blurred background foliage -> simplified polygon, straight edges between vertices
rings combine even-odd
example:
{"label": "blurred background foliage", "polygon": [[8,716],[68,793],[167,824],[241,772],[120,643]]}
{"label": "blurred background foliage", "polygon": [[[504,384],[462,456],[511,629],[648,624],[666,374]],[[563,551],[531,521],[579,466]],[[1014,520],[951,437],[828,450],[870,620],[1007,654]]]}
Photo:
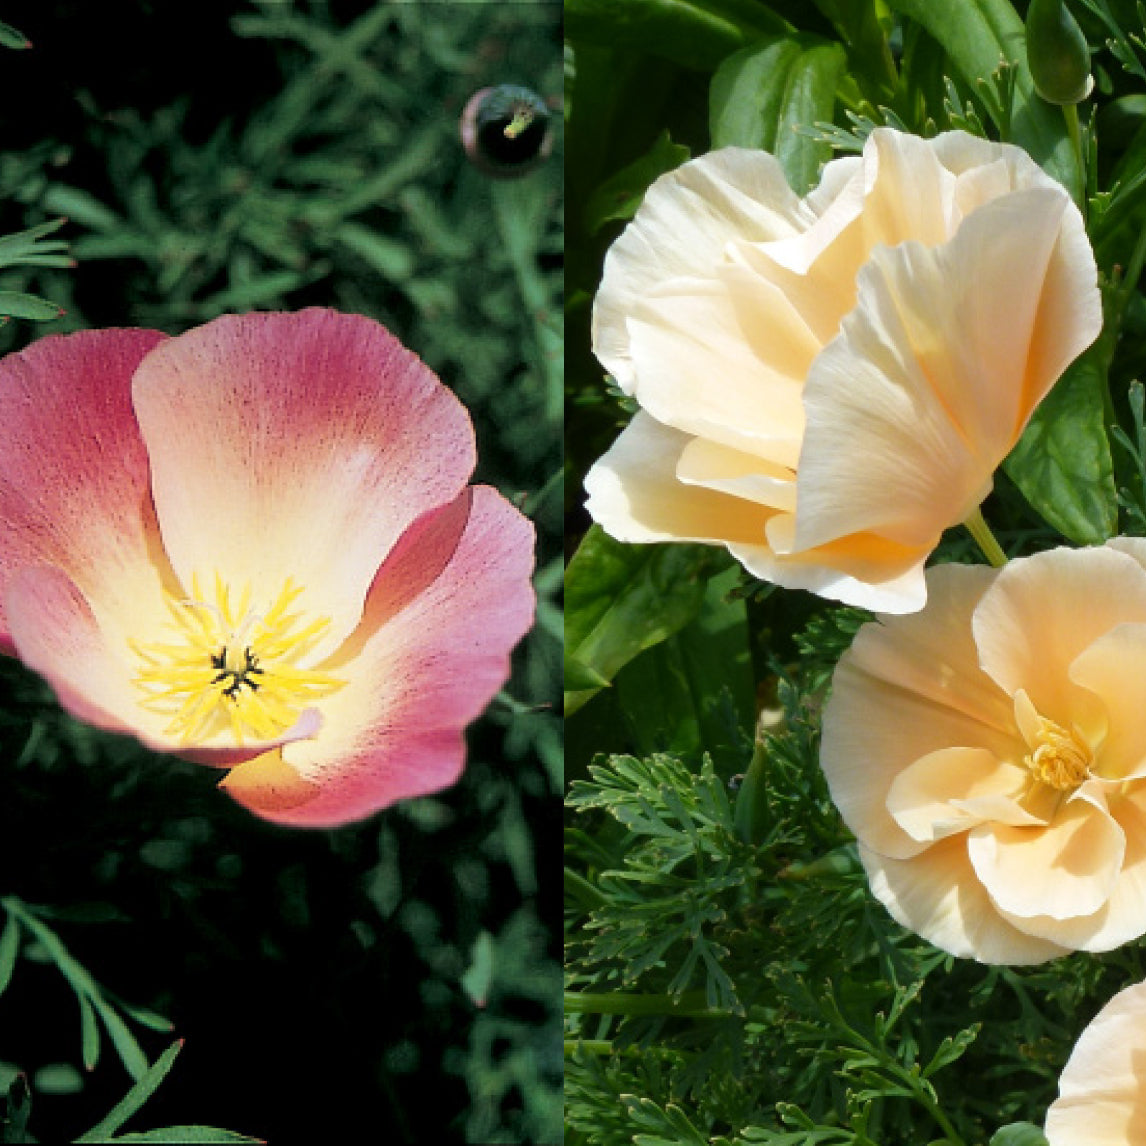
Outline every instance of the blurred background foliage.
{"label": "blurred background foliage", "polygon": [[[520,180],[490,180],[464,158],[457,119],[469,95],[488,84],[521,83],[560,106],[560,12],[556,2],[351,3],[334,0],[258,0],[177,5],[148,0],[7,3],[1,16],[34,44],[0,58],[0,235],[41,228],[0,258],[0,302],[34,295],[65,316],[40,325],[17,318],[0,328],[0,351],[16,350],[37,336],[85,327],[143,325],[175,333],[224,312],[326,305],[379,318],[423,358],[471,409],[478,435],[480,479],[518,501],[538,526],[539,623],[517,652],[512,682],[471,732],[468,770],[455,788],[334,832],[287,831],[256,820],[215,790],[210,771],[158,756],[70,721],[41,683],[10,660],[0,665],[3,796],[0,806],[0,888],[13,923],[0,945],[0,1073],[9,1101],[0,1141],[69,1141],[104,1116],[177,1036],[186,1042],[168,1078],[126,1130],[196,1121],[275,1141],[556,1142],[561,1098],[555,872],[540,859],[557,826],[563,732],[551,706],[557,694],[561,398],[562,148]],[[92,1070],[94,1008],[114,1047]]]}

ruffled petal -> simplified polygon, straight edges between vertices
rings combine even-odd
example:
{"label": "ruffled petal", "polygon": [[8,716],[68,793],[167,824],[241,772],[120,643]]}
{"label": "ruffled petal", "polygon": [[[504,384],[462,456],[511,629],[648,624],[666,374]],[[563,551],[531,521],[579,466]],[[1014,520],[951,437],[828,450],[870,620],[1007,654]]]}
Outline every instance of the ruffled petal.
{"label": "ruffled petal", "polygon": [[[1032,410],[1072,358],[1093,341],[1102,325],[1089,312],[1052,331],[1041,321],[1040,301],[1066,206],[1065,195],[1036,188],[993,201],[972,214],[949,243],[931,248],[915,242],[875,250],[861,273],[857,307],[844,321],[841,336],[826,348],[810,370],[805,395],[808,425],[799,464],[797,544],[806,548],[862,529],[906,543],[934,545],[944,529],[965,519],[989,491],[993,471],[1017,439]],[[1081,301],[1098,294],[1093,260],[1075,270],[1073,289]]]}
{"label": "ruffled petal", "polygon": [[1000,823],[979,825],[970,832],[967,843],[968,855],[977,875],[1000,910],[1021,920],[1034,915],[1060,919],[1091,915],[1107,903],[1121,871],[1127,839],[1119,823],[1084,800],[1066,800],[1047,828],[1014,827]]}
{"label": "ruffled petal", "polygon": [[1083,650],[1118,624],[1146,622],[1146,570],[1133,558],[1109,546],[1098,549],[1054,549],[1006,565],[977,607],[972,625],[983,668],[1008,694],[1023,688],[1039,713],[1068,729],[1077,724],[1083,728],[1106,727],[1106,707],[1094,693],[1071,680],[1069,669]]}
{"label": "ruffled petal", "polygon": [[153,492],[166,549],[185,587],[195,572],[208,584],[216,572],[237,591],[250,584],[257,600],[277,596],[287,576],[306,589],[299,607],[332,620],[325,647],[332,648],[358,623],[365,594],[384,556],[419,514],[455,498],[475,466],[473,427],[462,405],[420,360],[380,325],[365,317],[315,309],[298,313],[225,316],[162,344],[144,360],[134,379],[134,402],[151,463]]}
{"label": "ruffled petal", "polygon": [[147,457],[130,402],[131,376],[144,356],[166,336],[147,330],[105,330],[42,338],[22,352],[0,359],[0,420],[5,440],[0,455],[0,651],[14,651],[3,606],[4,588],[17,569],[44,563],[60,568],[74,581],[105,625],[114,617],[129,630],[139,601],[152,598],[167,569],[150,500]]}
{"label": "ruffled petal", "polygon": [[972,958],[984,963],[1017,965],[1040,963],[1066,953],[1068,949],[1026,933],[1002,919],[972,869],[967,856],[965,837],[955,836],[939,842],[909,860],[889,859],[861,846],[860,851],[873,894],[902,925],[956,956]]}
{"label": "ruffled petal", "polygon": [[1146,1141],[1146,1010],[1146,982],[1120,991],[1081,1034],[1059,1079],[1059,1096],[1049,1107],[1044,1125],[1049,1146],[1127,1146]]}
{"label": "ruffled petal", "polygon": [[920,758],[897,775],[890,788],[887,799],[888,811],[899,826],[918,842],[931,843],[988,821],[1027,826],[1043,826],[1042,822],[1023,808],[1019,801],[1027,785],[1028,777],[1026,769],[998,759],[985,749],[952,747],[938,750]]}
{"label": "ruffled petal", "polygon": [[606,454],[591,468],[585,479],[588,512],[612,536],[625,542],[696,541],[723,544],[730,542],[764,549],[764,524],[775,511],[741,497],[679,481],[676,470],[693,438],[639,411]]}
{"label": "ruffled petal", "polygon": [[790,235],[807,224],[807,216],[774,157],[762,151],[730,148],[708,153],[657,179],[649,188],[635,218],[609,250],[593,312],[593,346],[597,356],[626,392],[632,392],[636,380],[631,358],[627,319],[652,288],[677,278],[707,276],[721,260],[725,244],[735,239],[764,241]]}
{"label": "ruffled petal", "polygon": [[1146,623],[1129,623],[1118,625],[1092,642],[1070,664],[1068,674],[1073,683],[1096,694],[1102,701],[1107,719],[1107,727],[1096,759],[1095,774],[1105,779],[1120,780],[1146,777],[1146,723],[1141,719],[1146,703],[1146,683],[1142,675],[1142,667],[1146,662]]}
{"label": "ruffled petal", "polygon": [[531,625],[535,600],[529,580],[534,564],[532,524],[492,489],[476,486],[447,506],[424,515],[410,528],[382,565],[371,587],[361,625],[335,659],[324,665],[349,681],[343,689],[321,702],[324,725],[318,738],[286,746],[280,760],[257,761],[234,770],[222,784],[231,795],[264,818],[300,826],[331,826],[359,819],[399,800],[439,790],[457,781],[464,763],[464,729],[485,707],[509,675],[509,652]]}
{"label": "ruffled petal", "polygon": [[897,777],[928,754],[955,746],[984,750],[992,760],[1009,760],[1022,755],[1011,721],[1009,700],[978,669],[976,651],[969,632],[969,617],[995,573],[983,567],[944,565],[931,570],[929,604],[922,613],[890,618],[864,626],[836,669],[832,693],[824,713],[821,762],[833,799],[850,828],[864,845],[887,856],[901,858],[918,854],[925,845],[899,826],[888,809],[888,795]]}
{"label": "ruffled petal", "polygon": [[1026,931],[1075,950],[1105,952],[1146,935],[1146,791],[1137,786],[1110,803],[1110,813],[1121,829],[1126,841],[1125,852],[1116,880],[1106,901],[1092,914],[1059,919],[1047,915],[1010,918],[1012,922]]}

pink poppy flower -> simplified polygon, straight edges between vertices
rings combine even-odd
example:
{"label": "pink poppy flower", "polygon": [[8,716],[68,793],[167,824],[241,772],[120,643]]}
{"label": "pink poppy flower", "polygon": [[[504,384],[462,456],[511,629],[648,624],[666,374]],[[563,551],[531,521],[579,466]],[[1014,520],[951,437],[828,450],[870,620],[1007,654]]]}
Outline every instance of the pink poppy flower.
{"label": "pink poppy flower", "polygon": [[155,750],[230,769],[221,784],[256,815],[289,825],[331,826],[359,819],[395,802],[455,783],[464,765],[463,731],[507,679],[510,650],[532,623],[533,529],[493,488],[466,485],[475,463],[474,431],[464,408],[425,365],[382,327],[367,318],[315,309],[293,314],[226,316],[174,338],[146,330],[116,329],[45,338],[0,364],[0,647],[44,676],[68,712],[98,727],[132,735]]}

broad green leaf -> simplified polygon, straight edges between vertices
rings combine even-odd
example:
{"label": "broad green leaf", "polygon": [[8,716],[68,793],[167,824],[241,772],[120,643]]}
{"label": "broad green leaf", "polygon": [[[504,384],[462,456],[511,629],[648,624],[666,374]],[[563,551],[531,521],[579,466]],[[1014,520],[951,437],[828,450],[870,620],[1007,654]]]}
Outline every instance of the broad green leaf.
{"label": "broad green leaf", "polygon": [[689,158],[689,147],[671,142],[667,128],[644,155],[616,172],[595,189],[585,209],[585,224],[588,234],[596,233],[607,221],[631,219],[641,202],[648,187],[661,175],[679,166]]}
{"label": "broad green leaf", "polygon": [[74,1141],[78,1143],[102,1142],[112,1140],[112,1136],[146,1101],[154,1092],[170,1070],[183,1044],[180,1040],[171,1044],[134,1084],[128,1092],[102,1120]]}
{"label": "broad green leaf", "polygon": [[[596,524],[588,532],[566,570],[566,658],[573,658],[569,678],[583,683],[586,668],[607,681],[640,652],[668,638],[696,615],[703,599],[706,580],[716,556],[712,549],[689,545],[625,545],[611,538]],[[593,695],[593,690],[579,689],[565,694],[566,716],[571,715]]]}
{"label": "broad green leaf", "polygon": [[1034,413],[1024,433],[1004,464],[1004,469],[1036,511],[1069,540],[1080,545],[1100,544],[1117,532],[1117,499],[1109,441],[1104,422],[1104,379],[1100,356],[1105,352],[1097,348],[1087,352],[1069,368]]}
{"label": "broad green leaf", "polygon": [[0,22],[0,45],[11,49],[22,50],[32,48],[32,43],[24,34],[14,27],[6,23]]}
{"label": "broad green leaf", "polygon": [[64,312],[61,307],[37,296],[10,290],[0,290],[0,314],[34,321],[45,321],[59,318]]}
{"label": "broad green leaf", "polygon": [[639,756],[662,750],[684,754],[707,752],[721,771],[742,771],[754,720],[755,688],[748,641],[746,603],[729,595],[741,576],[738,568],[730,568],[709,580],[698,616],[668,639],[644,652],[617,674],[615,681],[616,699],[626,725],[627,739]]}
{"label": "broad green leaf", "polygon": [[792,30],[787,23],[753,0],[624,0],[567,0],[564,6],[565,34],[571,40],[612,47],[626,47],[660,56],[696,70],[709,71],[726,56],[762,37]]}
{"label": "broad green leaf", "polygon": [[80,1139],[76,1141],[130,1143],[208,1144],[221,1143],[264,1143],[262,1139],[247,1136],[228,1130],[209,1126],[191,1125],[177,1125],[140,1132],[133,1132],[109,1138],[95,1139]]}
{"label": "broad green leaf", "polygon": [[736,146],[769,150],[779,161],[792,188],[801,195],[816,183],[821,165],[831,158],[831,147],[800,132],[818,122],[833,120],[836,88],[847,61],[843,46],[811,37],[793,35],[760,42],[730,56],[717,69],[710,88],[710,130],[713,148]]}
{"label": "broad green leaf", "polygon": [[1041,1129],[1032,1123],[1022,1122],[1002,1127],[991,1138],[989,1146],[1048,1146],[1046,1137]]}
{"label": "broad green leaf", "polygon": [[12,977],[19,949],[20,935],[18,922],[14,916],[9,915],[3,931],[0,935],[0,995],[6,989]]}
{"label": "broad green leaf", "polygon": [[988,109],[1001,131],[1009,132],[1009,140],[1025,148],[1040,165],[1075,194],[1080,186],[1079,172],[1061,109],[1044,102],[1035,92],[1026,58],[1026,42],[1023,24],[1010,0],[947,0],[942,4],[932,0],[887,0],[890,7],[920,24],[942,45],[965,82],[979,92],[979,81],[988,81],[1003,60],[1016,66],[1015,98],[1009,119],[988,104]]}

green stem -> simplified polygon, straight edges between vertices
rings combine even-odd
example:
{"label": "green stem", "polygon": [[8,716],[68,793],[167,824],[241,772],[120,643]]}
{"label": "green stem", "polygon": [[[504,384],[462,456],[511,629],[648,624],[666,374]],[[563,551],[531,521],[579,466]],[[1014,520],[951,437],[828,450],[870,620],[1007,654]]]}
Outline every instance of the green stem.
{"label": "green stem", "polygon": [[980,507],[975,509],[969,517],[963,523],[971,534],[989,563],[996,568],[1000,568],[1006,564],[1007,558],[986,522]]}
{"label": "green stem", "polygon": [[727,1018],[731,1016],[730,1010],[707,1007],[704,991],[684,992],[677,1000],[662,994],[637,994],[621,992],[598,993],[568,992],[564,993],[564,1009],[566,1013],[616,1014],[633,1016],[668,1015],[680,1017]]}
{"label": "green stem", "polygon": [[1086,189],[1087,185],[1086,166],[1083,150],[1079,117],[1076,104],[1065,104],[1063,110],[1069,136],[1074,153],[1078,174],[1077,202],[1085,220],[1087,212],[1087,198]]}

